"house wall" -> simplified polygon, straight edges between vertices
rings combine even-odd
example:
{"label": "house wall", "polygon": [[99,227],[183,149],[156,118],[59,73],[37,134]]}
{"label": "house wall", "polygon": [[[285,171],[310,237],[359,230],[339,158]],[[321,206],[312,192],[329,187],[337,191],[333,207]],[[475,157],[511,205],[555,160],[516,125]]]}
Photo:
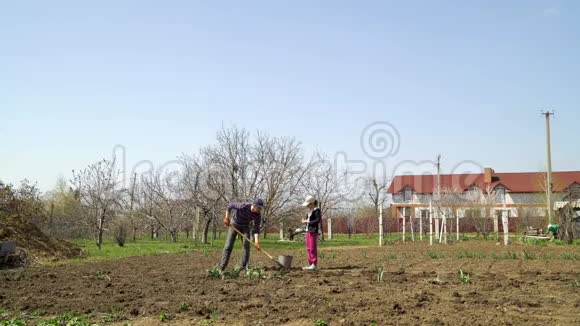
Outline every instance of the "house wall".
{"label": "house wall", "polygon": [[[545,201],[543,194],[535,193],[516,193],[506,192],[506,204],[531,204],[540,203]],[[413,193],[413,201],[407,203],[419,204],[428,204],[431,199],[432,201],[433,195],[431,194],[421,194]],[[403,201],[403,194],[398,193],[392,195],[392,199],[394,203],[406,203],[408,202]],[[561,194],[554,194],[554,197],[558,198],[562,197]]]}
{"label": "house wall", "polygon": [[429,194],[420,194],[414,193],[412,199],[412,201],[404,201],[403,198],[404,198],[403,194],[399,193],[398,194],[394,194],[392,195],[392,199],[393,203],[398,204],[406,204],[404,203],[413,204],[429,204],[433,197],[433,195]]}
{"label": "house wall", "polygon": [[433,195],[429,194],[414,194],[414,203],[419,204],[429,204],[431,200],[432,202]]}
{"label": "house wall", "polygon": [[[541,204],[545,202],[545,197],[543,194],[535,193],[506,193],[506,204]],[[531,216],[539,216],[543,217],[547,214],[544,209],[536,207],[526,207],[527,214]],[[518,217],[518,209],[515,208],[510,210],[510,216],[514,217]]]}
{"label": "house wall", "polygon": [[392,197],[392,201],[395,203],[404,203],[403,199],[403,195],[401,194],[393,194]]}
{"label": "house wall", "polygon": [[[506,192],[505,204],[541,204],[543,200],[542,194],[536,193],[514,193]],[[433,200],[433,194],[421,194],[413,193],[413,201],[403,201],[404,197],[402,193],[392,195],[393,204],[419,204],[428,205]],[[531,216],[543,216],[547,215],[544,209],[536,207],[526,207],[526,215]],[[518,217],[519,213],[517,208],[501,208],[502,204],[498,204],[497,210],[508,212],[510,217]],[[414,216],[419,217],[420,215],[422,208],[413,208]],[[465,209],[458,209],[458,214],[461,218],[465,216]],[[555,200],[563,196],[560,194],[554,194]]]}
{"label": "house wall", "polygon": [[542,198],[540,194],[536,193],[507,193],[506,196],[506,204],[529,204],[540,203],[542,202]]}
{"label": "house wall", "polygon": [[566,197],[570,196],[572,198],[563,198],[566,200],[574,200],[578,198],[580,198],[580,184],[576,183],[575,183],[569,187],[568,192],[564,197]]}

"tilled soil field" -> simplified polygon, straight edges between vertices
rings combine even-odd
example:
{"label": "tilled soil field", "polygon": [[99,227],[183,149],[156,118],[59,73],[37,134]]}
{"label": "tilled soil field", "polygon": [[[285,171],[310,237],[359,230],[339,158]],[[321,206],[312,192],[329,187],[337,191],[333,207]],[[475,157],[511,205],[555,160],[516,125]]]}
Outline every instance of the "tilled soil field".
{"label": "tilled soil field", "polygon": [[[274,254],[293,254],[295,268],[285,273],[278,272],[259,253],[253,252],[254,265],[265,266],[267,279],[249,279],[242,275],[236,279],[218,279],[210,277],[207,271],[219,261],[220,252],[137,257],[119,260],[5,271],[0,271],[0,309],[30,314],[40,312],[56,315],[71,311],[92,315],[93,321],[104,324],[103,315],[116,317],[108,320],[137,325],[160,325],[160,313],[165,316],[168,324],[193,325],[197,324],[260,325],[315,325],[317,320],[332,325],[580,325],[580,248],[564,246],[541,247],[513,245],[506,249],[491,242],[468,241],[460,244],[429,246],[424,243],[398,244],[384,247],[322,248],[319,272],[305,272],[300,269],[305,262],[305,252],[296,250],[280,251]],[[460,269],[466,275],[459,277]]]}

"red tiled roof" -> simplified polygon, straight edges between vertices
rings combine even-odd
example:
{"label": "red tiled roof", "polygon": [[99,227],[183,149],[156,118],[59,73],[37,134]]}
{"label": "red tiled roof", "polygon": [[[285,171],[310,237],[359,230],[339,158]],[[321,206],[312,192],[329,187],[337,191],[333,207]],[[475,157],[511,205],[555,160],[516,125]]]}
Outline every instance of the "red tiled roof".
{"label": "red tiled roof", "polygon": [[[533,193],[546,191],[543,185],[546,178],[546,172],[532,172],[530,173],[493,173],[492,183],[490,184],[493,188],[501,184],[509,191],[515,193]],[[416,193],[431,194],[436,191],[437,185],[437,175],[404,175],[395,177],[387,191],[390,194],[398,193],[408,186],[412,188]],[[464,191],[474,184],[482,189],[488,188],[484,181],[484,174],[454,174],[452,175],[441,175],[441,189],[451,189]],[[574,183],[580,184],[580,171],[567,171],[565,172],[553,172],[552,175],[553,192],[562,192]]]}

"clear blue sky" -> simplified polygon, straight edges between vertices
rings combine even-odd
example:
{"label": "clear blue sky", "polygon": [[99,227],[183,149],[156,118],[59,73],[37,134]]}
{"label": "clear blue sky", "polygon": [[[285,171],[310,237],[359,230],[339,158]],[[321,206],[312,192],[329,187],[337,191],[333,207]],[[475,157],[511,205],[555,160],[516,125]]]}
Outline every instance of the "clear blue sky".
{"label": "clear blue sky", "polygon": [[129,163],[149,159],[159,164],[212,142],[219,127],[233,123],[251,130],[261,129],[275,135],[296,136],[309,151],[317,147],[331,154],[343,150],[353,159],[365,159],[358,139],[364,127],[375,121],[390,121],[400,133],[400,151],[389,163],[433,159],[437,153],[443,153],[444,170],[465,159],[505,172],[543,170],[545,163],[543,107],[558,110],[552,124],[554,170],[580,170],[578,121],[580,117],[580,2],[572,1],[220,1],[6,1],[0,5],[0,179],[14,183],[25,177],[38,182],[44,191],[51,188],[60,174],[68,178],[71,170],[110,155],[116,144],[125,146]]}

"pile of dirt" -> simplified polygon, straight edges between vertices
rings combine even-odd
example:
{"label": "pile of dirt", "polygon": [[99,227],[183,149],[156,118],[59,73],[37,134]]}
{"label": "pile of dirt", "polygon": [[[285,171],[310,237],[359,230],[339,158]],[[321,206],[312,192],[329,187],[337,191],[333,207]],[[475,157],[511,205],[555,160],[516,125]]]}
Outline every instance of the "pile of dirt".
{"label": "pile of dirt", "polygon": [[0,241],[14,240],[17,244],[17,252],[16,259],[12,260],[12,265],[21,266],[37,265],[43,263],[83,256],[83,250],[79,247],[71,243],[53,238],[45,234],[35,225],[18,217],[11,217],[0,221]]}

